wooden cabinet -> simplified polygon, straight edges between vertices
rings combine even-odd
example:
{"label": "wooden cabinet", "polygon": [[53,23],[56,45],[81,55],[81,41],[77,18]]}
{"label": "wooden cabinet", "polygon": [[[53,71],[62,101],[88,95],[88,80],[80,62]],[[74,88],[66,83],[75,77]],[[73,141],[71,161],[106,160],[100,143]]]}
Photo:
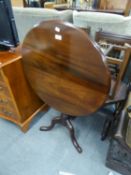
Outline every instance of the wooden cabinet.
{"label": "wooden cabinet", "polygon": [[119,10],[123,10],[123,14],[126,16],[128,16],[131,8],[131,0],[99,0],[99,7],[100,9],[109,10],[117,10],[115,11]]}
{"label": "wooden cabinet", "polygon": [[22,131],[27,131],[30,123],[31,121],[40,110],[44,110],[48,108],[47,107],[37,96],[29,85],[23,70],[22,62],[21,61],[21,55],[15,53],[7,52],[0,52],[0,117],[11,121],[15,123],[21,127]]}

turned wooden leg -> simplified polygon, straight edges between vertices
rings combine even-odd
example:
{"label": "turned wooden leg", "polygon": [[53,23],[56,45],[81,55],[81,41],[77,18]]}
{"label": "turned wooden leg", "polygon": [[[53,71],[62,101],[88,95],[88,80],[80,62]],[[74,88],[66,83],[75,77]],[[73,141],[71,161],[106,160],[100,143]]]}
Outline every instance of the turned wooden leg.
{"label": "turned wooden leg", "polygon": [[67,128],[69,131],[72,142],[77,151],[80,153],[82,152],[82,149],[79,145],[75,136],[75,132],[73,126],[71,122],[71,119],[74,117],[70,116],[69,116],[65,114],[61,114],[61,116],[57,117],[56,117],[52,120],[50,125],[48,126],[41,126],[40,129],[42,131],[48,131],[52,129],[53,129],[56,124],[60,124]]}
{"label": "turned wooden leg", "polygon": [[60,117],[56,117],[50,122],[52,123],[48,126],[42,126],[40,127],[40,131],[48,131],[52,129],[53,129],[56,124],[61,123],[61,118]]}
{"label": "turned wooden leg", "polygon": [[78,143],[76,137],[75,138],[75,133],[74,128],[69,118],[67,121],[66,119],[66,123],[65,127],[69,130],[71,139],[74,146],[80,154],[81,152],[82,154],[82,149]]}

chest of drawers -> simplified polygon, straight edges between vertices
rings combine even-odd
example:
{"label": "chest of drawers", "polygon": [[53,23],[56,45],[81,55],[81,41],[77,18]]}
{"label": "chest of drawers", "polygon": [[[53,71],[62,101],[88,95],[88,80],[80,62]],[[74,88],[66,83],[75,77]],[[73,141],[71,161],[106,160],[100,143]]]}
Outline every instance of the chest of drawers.
{"label": "chest of drawers", "polygon": [[23,68],[21,60],[21,55],[15,53],[9,52],[0,52],[0,117],[11,121],[15,123],[20,126],[21,130],[25,132],[28,130],[29,126],[30,123],[37,113],[42,110],[46,110],[47,109],[47,105],[42,102],[37,96],[29,85],[23,70]]}

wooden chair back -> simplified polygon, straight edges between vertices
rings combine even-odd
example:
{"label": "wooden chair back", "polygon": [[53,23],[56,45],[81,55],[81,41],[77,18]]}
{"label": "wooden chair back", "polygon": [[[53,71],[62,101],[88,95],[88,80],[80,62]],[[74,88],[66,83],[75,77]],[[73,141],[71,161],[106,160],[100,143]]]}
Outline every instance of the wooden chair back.
{"label": "wooden chair back", "polygon": [[[104,44],[107,48],[107,52],[105,53],[108,65],[111,65],[115,66],[115,68],[119,69],[115,78],[115,82],[111,91],[110,96],[111,98],[115,98],[114,97],[118,88],[120,84],[123,80],[129,63],[131,52],[131,37],[120,35],[116,35],[111,33],[100,31],[96,33],[96,38],[95,38],[98,44],[99,43],[101,46],[103,42]],[[112,56],[112,54],[115,50],[117,53],[121,53],[118,55],[122,57],[121,58],[115,57],[117,56]],[[114,73],[111,69],[112,76],[114,79]],[[112,66],[108,66],[110,67]]]}
{"label": "wooden chair back", "polygon": [[[131,50],[131,46],[126,44],[125,45],[124,47],[115,47],[115,49],[117,49],[121,51],[124,51],[124,55],[122,59],[115,59],[115,57],[112,63],[117,65],[121,68],[118,69],[120,69],[117,78],[116,76],[116,81],[114,87],[113,86],[113,91],[111,93],[111,97],[113,98],[116,92],[118,87],[123,80],[128,66],[130,57]],[[107,59],[108,63],[110,62],[110,57]]]}
{"label": "wooden chair back", "polygon": [[123,45],[126,43],[130,44],[131,46],[131,36],[122,35],[113,33],[107,32],[101,30],[97,32],[96,31],[95,40],[97,42],[101,41],[99,40],[104,40],[108,43],[112,44]]}

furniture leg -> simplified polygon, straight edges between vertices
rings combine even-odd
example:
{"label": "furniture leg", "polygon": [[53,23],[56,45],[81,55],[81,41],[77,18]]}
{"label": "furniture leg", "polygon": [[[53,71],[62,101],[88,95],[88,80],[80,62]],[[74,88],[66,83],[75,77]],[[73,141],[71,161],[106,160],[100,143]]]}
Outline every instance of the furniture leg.
{"label": "furniture leg", "polygon": [[80,154],[81,152],[82,154],[82,149],[78,143],[76,137],[75,138],[75,133],[74,128],[69,118],[67,121],[66,119],[66,125],[65,125],[68,130],[69,130],[71,139],[74,146]]}
{"label": "furniture leg", "polygon": [[30,122],[32,121],[30,121],[21,126],[21,131],[25,133],[27,132],[30,126]]}
{"label": "furniture leg", "polygon": [[112,123],[111,119],[106,119],[104,123],[103,129],[101,135],[101,140],[103,140],[103,142],[106,138],[108,134]]}
{"label": "furniture leg", "polygon": [[115,110],[111,116],[107,119],[105,120],[101,135],[101,140],[103,140],[104,141],[108,135],[110,130],[114,130],[113,129],[115,125],[115,124],[119,119],[120,114],[125,104],[125,103],[126,102],[122,101],[115,104]]}
{"label": "furniture leg", "polygon": [[40,131],[48,131],[52,129],[53,129],[56,124],[61,123],[60,119],[61,121],[60,117],[56,117],[50,122],[52,123],[48,126],[42,126],[40,127]]}
{"label": "furniture leg", "polygon": [[61,114],[61,116],[57,117],[56,117],[52,120],[50,125],[48,126],[41,126],[40,129],[42,131],[48,131],[52,129],[53,129],[56,124],[60,124],[67,128],[69,131],[72,142],[77,151],[80,153],[82,152],[82,149],[79,145],[75,136],[75,131],[73,126],[71,122],[71,119],[74,117],[65,114]]}
{"label": "furniture leg", "polygon": [[125,103],[124,101],[120,102],[117,103],[115,108],[116,108],[113,115],[115,116],[119,115],[123,108]]}

